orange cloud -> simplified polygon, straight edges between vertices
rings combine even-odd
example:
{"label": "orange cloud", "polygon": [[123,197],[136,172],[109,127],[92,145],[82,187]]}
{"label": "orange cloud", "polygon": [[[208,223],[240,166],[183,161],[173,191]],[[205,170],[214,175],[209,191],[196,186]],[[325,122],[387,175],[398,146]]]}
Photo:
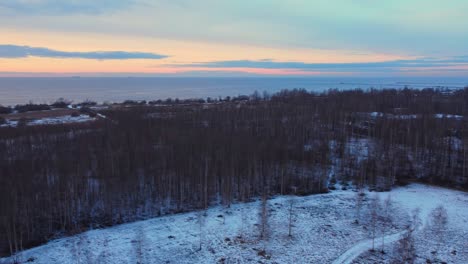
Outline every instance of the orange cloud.
{"label": "orange cloud", "polygon": [[[196,62],[200,63],[214,61],[246,59],[253,60],[272,59],[280,61],[291,61],[320,63],[347,62],[359,62],[364,61],[369,62],[404,59],[409,57],[401,55],[373,53],[362,54],[344,50],[327,50],[298,48],[284,49],[267,47],[196,41],[183,41],[151,38],[145,37],[134,37],[85,33],[67,34],[52,32],[41,32],[30,30],[13,30],[6,28],[0,30],[0,44],[25,45],[39,47],[45,47],[56,50],[82,52],[109,50],[120,50],[130,52],[146,52],[170,55],[169,58],[151,61],[134,59],[122,61],[103,61],[84,59],[75,59],[41,58],[33,57],[13,59],[0,59],[0,72],[63,73],[79,73],[83,72],[108,73],[175,73],[196,70],[228,72],[235,71],[262,74],[295,75],[318,75],[322,73],[296,70],[272,69],[249,69],[245,68],[231,69],[208,69],[192,69],[188,67],[174,69],[163,66],[169,64],[188,64]],[[157,67],[150,69],[149,65]]]}

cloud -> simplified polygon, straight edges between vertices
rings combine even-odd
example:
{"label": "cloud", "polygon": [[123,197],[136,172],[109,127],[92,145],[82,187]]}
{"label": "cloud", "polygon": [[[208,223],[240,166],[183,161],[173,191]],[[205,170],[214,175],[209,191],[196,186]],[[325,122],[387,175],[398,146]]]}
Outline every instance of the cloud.
{"label": "cloud", "polygon": [[269,59],[259,60],[239,60],[217,61],[211,62],[176,65],[172,65],[170,66],[200,68],[246,68],[269,69],[291,69],[302,70],[325,71],[366,71],[371,70],[373,71],[388,70],[403,68],[417,68],[440,67],[447,67],[464,65],[468,65],[468,56],[457,56],[455,57],[439,59],[433,58],[425,58],[409,60],[399,60],[376,62],[335,63],[317,63],[295,62],[285,62],[273,61]]}
{"label": "cloud", "polygon": [[0,9],[3,8],[14,12],[32,14],[54,14],[61,15],[82,13],[89,14],[96,14],[108,10],[122,9],[135,3],[135,0],[62,0],[5,0],[0,2]]}
{"label": "cloud", "polygon": [[108,60],[115,60],[138,59],[161,59],[166,58],[169,56],[159,54],[143,52],[110,51],[102,51],[80,52],[71,52],[55,50],[47,48],[40,47],[36,47],[12,45],[0,45],[0,58],[18,58],[35,57],[58,58],[78,58],[85,59]]}
{"label": "cloud", "polygon": [[[42,31],[59,31],[66,35],[76,33],[113,34],[126,38],[144,37],[223,44],[246,45],[263,47],[344,50],[350,50],[392,54],[430,56],[434,54],[451,55],[468,53],[467,42],[468,19],[465,19],[468,1],[464,0],[443,1],[427,0],[401,0],[383,1],[361,0],[357,1],[341,0],[253,0],[221,1],[215,0],[30,0],[0,0],[0,23],[4,29],[26,29]],[[88,14],[85,19],[77,14]],[[120,11],[107,15],[111,11]]]}

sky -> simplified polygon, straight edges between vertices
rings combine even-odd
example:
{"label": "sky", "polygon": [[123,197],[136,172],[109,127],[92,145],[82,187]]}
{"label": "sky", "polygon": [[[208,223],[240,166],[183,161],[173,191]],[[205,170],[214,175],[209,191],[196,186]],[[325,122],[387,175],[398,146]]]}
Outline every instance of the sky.
{"label": "sky", "polygon": [[0,76],[235,76],[345,76],[349,77],[412,76],[423,76],[468,77],[468,21],[466,17],[468,0],[393,0],[389,1],[365,0],[134,0],[0,0]]}

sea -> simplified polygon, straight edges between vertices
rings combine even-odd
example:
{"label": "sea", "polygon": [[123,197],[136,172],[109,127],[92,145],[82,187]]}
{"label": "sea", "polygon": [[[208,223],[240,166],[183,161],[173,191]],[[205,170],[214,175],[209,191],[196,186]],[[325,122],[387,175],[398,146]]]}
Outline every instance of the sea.
{"label": "sea", "polygon": [[468,76],[464,78],[445,78],[425,77],[411,78],[407,77],[393,78],[388,77],[384,78],[327,78],[321,77],[309,78],[293,77],[295,78],[277,77],[49,77],[33,77],[29,78],[9,77],[0,78],[0,105],[9,106],[28,103],[50,103],[62,98],[78,103],[87,100],[95,101],[100,103],[107,102],[121,102],[125,100],[152,100],[172,98],[186,99],[191,98],[215,98],[242,95],[249,95],[257,91],[261,93],[266,92],[271,94],[281,90],[299,88],[319,92],[330,89],[347,90],[345,89],[394,88],[401,89],[406,87],[418,89],[434,88],[460,89],[468,86]]}

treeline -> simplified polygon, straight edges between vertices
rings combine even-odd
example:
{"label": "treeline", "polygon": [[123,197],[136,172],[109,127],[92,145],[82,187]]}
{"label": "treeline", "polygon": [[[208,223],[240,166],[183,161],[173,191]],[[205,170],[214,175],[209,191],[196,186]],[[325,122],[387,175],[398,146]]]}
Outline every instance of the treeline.
{"label": "treeline", "polygon": [[[251,97],[244,95],[231,97],[231,96],[215,98],[209,97],[205,99],[201,98],[191,99],[168,98],[164,100],[161,99],[149,101],[143,100],[126,100],[122,102],[108,103],[110,102],[105,103],[106,106],[144,106],[148,105],[152,106],[157,105],[170,105],[191,104],[189,105],[198,104],[226,102],[237,102],[248,101]],[[98,105],[98,103],[88,99],[79,103],[73,103],[73,101],[62,98],[58,98],[55,102],[49,104],[43,103],[33,103],[32,101],[26,104],[18,104],[14,106],[6,106],[0,105],[0,114],[10,114],[15,112],[22,113],[37,111],[45,111],[63,108],[72,108],[76,109],[93,107]]]}
{"label": "treeline", "polygon": [[[214,203],[228,206],[233,202],[244,201],[260,196],[293,193],[300,195],[325,192],[337,182],[359,186],[367,185],[376,190],[388,189],[397,182],[403,184],[411,180],[420,180],[457,187],[467,188],[466,163],[468,88],[460,91],[432,90],[377,90],[329,91],[322,93],[314,93],[303,90],[283,91],[272,95],[256,93],[248,97],[196,100],[182,105],[179,100],[143,102],[127,101],[128,107],[117,107],[100,111],[106,118],[90,123],[0,129],[0,254],[6,255],[44,242],[54,237],[71,234],[92,228],[112,225],[160,215],[207,207]],[[165,107],[153,107],[161,103]]]}
{"label": "treeline", "polygon": [[[50,104],[37,104],[30,102],[26,104],[20,105],[22,104],[19,104],[13,107],[5,106],[0,105],[0,114],[9,114],[14,112],[15,111],[21,113],[36,111],[44,111],[60,108],[66,108],[70,106],[71,105],[71,101],[66,100],[62,98],[61,98]],[[89,101],[86,101],[81,104],[84,104],[88,102]]]}

